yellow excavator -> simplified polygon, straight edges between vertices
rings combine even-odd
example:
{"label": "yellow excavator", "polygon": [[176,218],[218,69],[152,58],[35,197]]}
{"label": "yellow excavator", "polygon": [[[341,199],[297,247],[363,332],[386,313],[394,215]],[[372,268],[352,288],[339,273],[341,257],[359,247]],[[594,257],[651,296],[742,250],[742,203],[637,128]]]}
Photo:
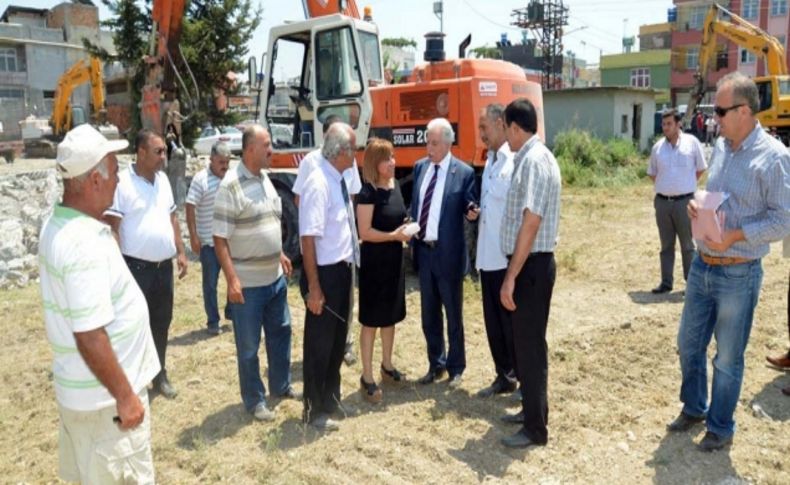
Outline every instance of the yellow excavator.
{"label": "yellow excavator", "polygon": [[[22,134],[26,156],[30,158],[55,158],[57,144],[69,130],[73,127],[90,121],[105,137],[111,139],[119,137],[118,127],[106,122],[105,98],[101,62],[95,57],[91,57],[89,61],[80,60],[73,65],[59,77],[53,101],[53,110],[51,118],[47,120],[30,117],[22,122]],[[88,120],[85,108],[79,105],[71,105],[71,95],[78,86],[89,82],[91,89],[91,98],[93,111],[92,119]]]}
{"label": "yellow excavator", "polygon": [[[786,146],[790,140],[790,77],[788,73],[787,60],[784,46],[773,36],[748,21],[717,4],[712,4],[708,12],[703,28],[703,36],[699,56],[699,64],[686,113],[687,119],[694,113],[694,109],[706,92],[706,78],[708,71],[716,62],[718,51],[715,36],[720,35],[765,60],[767,75],[753,78],[758,88],[760,104],[756,117],[764,128],[775,128]],[[724,14],[729,20],[720,18]]]}

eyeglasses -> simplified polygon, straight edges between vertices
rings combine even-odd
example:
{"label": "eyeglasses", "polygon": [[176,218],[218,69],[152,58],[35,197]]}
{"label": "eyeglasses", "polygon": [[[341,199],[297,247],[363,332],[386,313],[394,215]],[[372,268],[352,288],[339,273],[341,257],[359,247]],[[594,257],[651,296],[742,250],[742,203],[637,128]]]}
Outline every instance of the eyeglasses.
{"label": "eyeglasses", "polygon": [[745,105],[744,103],[740,103],[740,104],[733,105],[729,107],[724,108],[719,106],[715,106],[714,109],[715,114],[721,118],[726,116],[726,114],[730,111],[738,108]]}

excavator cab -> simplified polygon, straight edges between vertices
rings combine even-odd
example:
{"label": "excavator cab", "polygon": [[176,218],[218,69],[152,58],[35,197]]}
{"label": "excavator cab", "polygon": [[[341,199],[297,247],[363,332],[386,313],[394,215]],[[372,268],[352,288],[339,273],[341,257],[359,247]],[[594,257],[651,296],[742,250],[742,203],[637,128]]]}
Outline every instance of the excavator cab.
{"label": "excavator cab", "polygon": [[330,15],[273,28],[270,33],[268,64],[264,66],[262,117],[271,132],[274,128],[291,135],[274,137],[274,151],[293,151],[303,152],[321,145],[324,122],[337,116],[355,129],[358,146],[363,147],[367,141],[372,110],[370,87],[379,84],[383,79],[377,27],[371,23],[340,15]]}

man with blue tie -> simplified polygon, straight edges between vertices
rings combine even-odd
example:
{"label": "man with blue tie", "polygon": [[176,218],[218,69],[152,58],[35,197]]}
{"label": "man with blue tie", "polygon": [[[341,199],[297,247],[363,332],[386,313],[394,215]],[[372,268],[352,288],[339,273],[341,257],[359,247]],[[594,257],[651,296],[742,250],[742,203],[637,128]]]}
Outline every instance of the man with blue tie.
{"label": "man with blue tie", "polygon": [[[411,217],[421,225],[414,246],[414,257],[420,281],[422,329],[426,339],[429,367],[429,371],[418,382],[422,384],[431,384],[448,372],[450,377],[449,384],[451,388],[459,388],[466,365],[464,343],[462,307],[462,288],[463,278],[469,268],[468,254],[464,234],[464,217],[473,222],[478,216],[473,169],[467,164],[453,157],[450,151],[455,135],[451,125],[445,118],[436,118],[427,125],[427,156],[415,165]],[[442,306],[447,315],[447,328],[449,351],[445,352]]]}

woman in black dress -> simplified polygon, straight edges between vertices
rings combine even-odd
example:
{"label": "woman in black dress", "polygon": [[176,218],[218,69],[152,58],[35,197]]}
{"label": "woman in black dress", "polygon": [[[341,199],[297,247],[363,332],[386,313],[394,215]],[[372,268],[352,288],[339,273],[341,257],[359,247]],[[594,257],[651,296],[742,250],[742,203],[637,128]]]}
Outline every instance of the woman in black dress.
{"label": "woman in black dress", "polygon": [[394,177],[395,164],[392,145],[388,140],[374,139],[368,143],[364,156],[363,175],[365,182],[357,198],[357,219],[361,243],[361,261],[359,273],[359,320],[361,324],[360,344],[363,372],[360,382],[363,395],[368,402],[376,403],[381,401],[383,394],[373,378],[372,363],[373,345],[377,329],[380,329],[382,348],[381,376],[383,381],[398,382],[403,381],[403,375],[395,369],[391,361],[394,337],[394,325],[405,318],[405,286],[403,260],[403,243],[412,238],[404,233],[407,212],[399,186]]}

